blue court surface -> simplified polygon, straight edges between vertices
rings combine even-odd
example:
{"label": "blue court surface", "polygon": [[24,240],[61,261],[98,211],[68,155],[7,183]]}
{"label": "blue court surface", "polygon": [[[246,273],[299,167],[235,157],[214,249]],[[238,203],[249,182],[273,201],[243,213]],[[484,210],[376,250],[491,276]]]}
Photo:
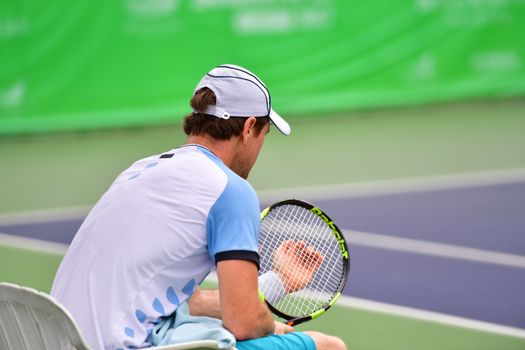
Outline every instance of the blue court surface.
{"label": "blue court surface", "polygon": [[[510,182],[403,191],[347,195],[342,191],[335,196],[319,194],[306,198],[326,211],[344,232],[350,242],[351,260],[351,271],[345,294],[350,296],[431,311],[518,328],[525,329],[525,179]],[[25,221],[3,218],[0,222],[0,233],[53,242],[68,245],[83,220],[83,216]]]}

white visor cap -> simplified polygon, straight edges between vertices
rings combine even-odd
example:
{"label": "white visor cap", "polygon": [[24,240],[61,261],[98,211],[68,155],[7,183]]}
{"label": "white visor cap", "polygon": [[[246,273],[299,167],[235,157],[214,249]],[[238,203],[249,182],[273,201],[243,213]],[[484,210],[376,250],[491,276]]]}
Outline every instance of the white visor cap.
{"label": "white visor cap", "polygon": [[212,90],[216,97],[216,105],[210,105],[204,113],[225,119],[232,117],[268,117],[281,133],[289,135],[291,131],[290,125],[271,108],[271,98],[268,90],[262,81],[253,73],[242,67],[229,64],[224,64],[213,69],[204,76],[195,88],[194,93],[203,88],[206,87]]}

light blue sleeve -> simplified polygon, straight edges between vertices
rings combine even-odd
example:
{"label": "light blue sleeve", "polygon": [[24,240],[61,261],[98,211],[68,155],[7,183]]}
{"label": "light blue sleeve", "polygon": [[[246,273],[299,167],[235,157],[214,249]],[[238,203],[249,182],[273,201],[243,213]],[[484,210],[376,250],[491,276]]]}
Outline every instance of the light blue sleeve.
{"label": "light blue sleeve", "polygon": [[235,251],[242,260],[255,260],[251,257],[256,256],[258,265],[258,237],[260,221],[259,206],[258,199],[255,192],[248,182],[241,178],[230,173],[228,177],[228,182],[224,190],[212,207],[207,220],[207,228],[208,250],[210,255],[215,263],[217,254],[222,253]]}

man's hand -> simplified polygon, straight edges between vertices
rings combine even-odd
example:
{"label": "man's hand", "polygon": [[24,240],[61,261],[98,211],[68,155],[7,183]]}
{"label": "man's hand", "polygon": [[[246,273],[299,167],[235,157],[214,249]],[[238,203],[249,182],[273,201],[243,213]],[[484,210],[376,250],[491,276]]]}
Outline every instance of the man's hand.
{"label": "man's hand", "polygon": [[285,334],[289,333],[294,332],[294,328],[284,323],[278,321],[274,321],[275,323],[275,334]]}
{"label": "man's hand", "polygon": [[219,290],[218,289],[212,290],[204,290],[197,288],[193,294],[188,300],[189,309],[191,315],[196,316],[206,316],[215,318],[222,319],[222,314],[221,310]]}
{"label": "man's hand", "polygon": [[281,244],[274,254],[273,267],[274,271],[278,274],[284,286],[286,293],[290,293],[304,288],[312,279],[315,273],[321,265],[324,259],[323,255],[318,251],[311,247],[307,247],[304,241],[295,242],[292,240],[287,240]]}

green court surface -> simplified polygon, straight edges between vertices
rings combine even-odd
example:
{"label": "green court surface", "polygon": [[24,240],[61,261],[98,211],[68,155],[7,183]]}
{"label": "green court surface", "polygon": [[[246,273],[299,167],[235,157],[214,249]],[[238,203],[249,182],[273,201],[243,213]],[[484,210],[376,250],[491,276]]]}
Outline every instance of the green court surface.
{"label": "green court surface", "polygon": [[525,339],[514,338],[471,330],[425,321],[390,315],[351,308],[337,307],[310,324],[301,325],[296,329],[301,330],[310,329],[336,335],[342,338],[350,349],[388,349],[392,350],[413,349],[437,350],[448,349],[476,350],[487,349],[525,349]]}
{"label": "green court surface", "polygon": [[[375,111],[364,111],[318,119],[311,116],[295,116],[291,117],[292,135],[286,138],[274,130],[269,134],[257,165],[252,172],[250,180],[257,190],[344,183],[494,170],[525,168],[525,98],[497,102],[477,102]],[[135,160],[176,147],[185,140],[179,124],[153,128],[0,138],[0,212],[4,215],[16,212],[91,205],[98,199],[118,173]],[[340,336],[352,350],[377,349],[499,349],[525,349],[525,339],[474,330],[375,311],[338,306],[318,319],[297,328],[317,330]],[[0,280],[22,284],[49,292],[53,277],[61,259],[61,255],[17,248],[0,243]]]}
{"label": "green court surface", "polygon": [[62,259],[61,255],[50,253],[36,251],[3,245],[0,245],[0,281],[5,282],[9,282],[31,287],[41,291],[48,292],[50,291],[54,276]]}

